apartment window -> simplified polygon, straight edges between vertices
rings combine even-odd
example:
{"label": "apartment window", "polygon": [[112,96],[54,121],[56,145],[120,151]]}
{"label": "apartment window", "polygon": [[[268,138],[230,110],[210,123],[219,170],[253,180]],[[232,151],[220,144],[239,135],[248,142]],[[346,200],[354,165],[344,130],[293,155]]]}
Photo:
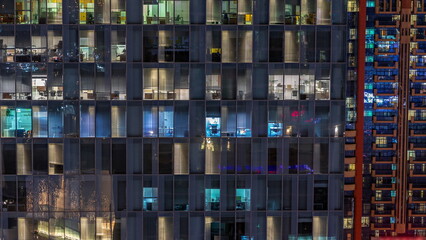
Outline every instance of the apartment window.
{"label": "apartment window", "polygon": [[207,68],[206,73],[206,100],[220,100],[221,98],[222,90],[221,92],[222,87],[222,83],[221,78],[222,78],[220,65],[211,65]]}
{"label": "apartment window", "polygon": [[206,3],[207,7],[206,14],[206,18],[207,24],[252,24],[253,3],[252,1],[244,0],[233,1],[227,0],[218,1],[212,0],[208,0]]}
{"label": "apartment window", "polygon": [[215,211],[219,210],[220,204],[220,189],[206,189],[205,192],[205,211]]}
{"label": "apartment window", "polygon": [[174,133],[174,115],[173,106],[170,102],[166,104],[162,105],[159,106],[159,130],[158,128],[159,137],[173,137]]}
{"label": "apartment window", "polygon": [[173,168],[174,170],[174,174],[188,174],[189,172],[189,144],[183,140],[174,140],[176,141],[173,146],[173,156],[174,164]]}
{"label": "apartment window", "polygon": [[125,62],[126,60],[126,33],[125,29],[121,28],[116,28],[114,27],[111,32],[111,61],[114,62]]}
{"label": "apartment window", "polygon": [[125,1],[113,0],[108,0],[104,1],[98,0],[80,0],[80,24],[109,24],[107,23],[116,24],[126,24],[126,10]]}
{"label": "apartment window", "polygon": [[278,102],[272,102],[269,104],[268,115],[268,137],[281,137],[283,133],[283,109],[281,105],[280,106]]}
{"label": "apartment window", "polygon": [[14,62],[15,52],[15,41],[14,28],[11,26],[2,26],[2,33],[0,37],[0,62]]}
{"label": "apartment window", "polygon": [[143,11],[144,19],[144,24],[189,24],[189,0],[162,0],[158,1],[148,0],[143,0],[144,7],[143,5],[144,13]]}
{"label": "apartment window", "polygon": [[17,108],[5,106],[0,106],[1,124],[1,137],[30,137],[32,129],[32,108]]}
{"label": "apartment window", "polygon": [[63,158],[63,144],[59,143],[49,143],[48,146],[48,171],[49,175],[52,175],[63,174],[64,159]]}
{"label": "apartment window", "polygon": [[[144,71],[144,100],[172,100],[176,98],[176,95],[174,89],[174,72],[172,68],[162,68],[158,69],[154,68],[145,68]],[[185,97],[185,91],[179,91],[179,97]]]}
{"label": "apartment window", "polygon": [[144,187],[143,190],[143,210],[146,211],[157,211],[158,209],[158,188],[148,187]]}
{"label": "apartment window", "polygon": [[251,189],[238,189],[237,187],[236,192],[236,210],[239,210],[250,211],[251,195]]}

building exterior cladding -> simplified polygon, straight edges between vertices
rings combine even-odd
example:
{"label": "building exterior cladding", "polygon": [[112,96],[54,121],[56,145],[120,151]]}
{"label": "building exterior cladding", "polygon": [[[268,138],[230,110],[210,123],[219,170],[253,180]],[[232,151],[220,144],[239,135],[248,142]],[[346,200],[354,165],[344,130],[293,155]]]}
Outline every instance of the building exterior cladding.
{"label": "building exterior cladding", "polygon": [[258,1],[198,0],[155,1],[151,0],[0,0],[0,68],[1,224],[0,239],[295,239],[343,238],[345,121],[347,21],[346,4],[344,0],[262,0]]}
{"label": "building exterior cladding", "polygon": [[[352,151],[346,151],[345,165],[351,170],[357,163],[357,174],[346,174],[345,185],[345,237],[354,234],[356,239],[386,236],[426,236],[426,199],[424,195],[426,190],[426,173],[425,102],[426,71],[425,58],[426,45],[425,24],[426,10],[424,1],[397,0],[397,1],[380,0],[370,1],[349,2],[349,32],[350,44],[356,45],[355,39],[366,47],[350,53],[353,57],[358,55],[357,67],[352,60],[351,68],[347,71],[349,76],[358,73],[358,106],[363,105],[363,110],[355,109],[354,103],[347,110],[361,119],[365,122],[356,126],[347,121],[347,150],[356,143],[356,148],[360,154],[356,154]],[[364,136],[354,141],[354,136]],[[363,26],[358,22],[366,22]]]}

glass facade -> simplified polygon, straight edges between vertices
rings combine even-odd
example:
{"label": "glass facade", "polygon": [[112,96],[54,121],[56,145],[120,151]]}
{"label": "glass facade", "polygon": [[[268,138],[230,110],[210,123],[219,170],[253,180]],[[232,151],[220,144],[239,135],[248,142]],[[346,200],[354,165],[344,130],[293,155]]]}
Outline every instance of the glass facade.
{"label": "glass facade", "polygon": [[142,0],[0,0],[0,102],[1,196],[2,202],[0,239],[239,239],[343,239],[345,121],[347,66],[346,1],[242,0],[237,1],[221,0]]}

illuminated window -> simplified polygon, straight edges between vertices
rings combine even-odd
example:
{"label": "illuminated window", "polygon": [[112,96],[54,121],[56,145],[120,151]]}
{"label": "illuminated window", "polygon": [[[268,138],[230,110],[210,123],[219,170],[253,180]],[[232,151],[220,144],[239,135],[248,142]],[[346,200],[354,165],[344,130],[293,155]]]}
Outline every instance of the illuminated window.
{"label": "illuminated window", "polygon": [[249,189],[236,189],[236,210],[241,210],[250,211],[251,194],[251,190]]}
{"label": "illuminated window", "polygon": [[158,188],[151,188],[147,187],[149,188],[143,188],[143,210],[148,211],[157,211],[158,209]]}
{"label": "illuminated window", "polygon": [[220,189],[206,189],[205,192],[205,211],[214,211],[219,210],[220,206]]}
{"label": "illuminated window", "polygon": [[344,218],[344,229],[352,229],[353,227],[353,219],[351,218]]}

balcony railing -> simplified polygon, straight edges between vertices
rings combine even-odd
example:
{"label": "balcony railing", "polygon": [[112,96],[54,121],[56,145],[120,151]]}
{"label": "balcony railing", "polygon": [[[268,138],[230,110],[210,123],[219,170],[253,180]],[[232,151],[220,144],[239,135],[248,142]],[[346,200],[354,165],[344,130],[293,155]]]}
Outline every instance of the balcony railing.
{"label": "balcony railing", "polygon": [[375,23],[375,27],[378,28],[388,28],[386,27],[393,28],[398,28],[400,24],[400,21],[383,20],[376,20]]}
{"label": "balcony railing", "polygon": [[382,130],[375,130],[374,128],[373,132],[373,136],[388,137],[396,137],[397,130],[396,129]]}
{"label": "balcony railing", "polygon": [[372,143],[372,146],[373,150],[396,150],[396,144],[394,143],[380,144]]}
{"label": "balcony railing", "polygon": [[391,164],[396,163],[396,158],[395,156],[391,157],[379,156],[373,156],[372,159],[372,163],[375,164]]}
{"label": "balcony railing", "polygon": [[379,34],[375,34],[375,41],[398,41],[400,40],[400,36],[399,34],[393,35],[382,35],[380,36]]}
{"label": "balcony railing", "polygon": [[375,83],[376,82],[396,82],[398,81],[398,77],[397,75],[385,76],[379,76],[375,75],[373,79]]}

